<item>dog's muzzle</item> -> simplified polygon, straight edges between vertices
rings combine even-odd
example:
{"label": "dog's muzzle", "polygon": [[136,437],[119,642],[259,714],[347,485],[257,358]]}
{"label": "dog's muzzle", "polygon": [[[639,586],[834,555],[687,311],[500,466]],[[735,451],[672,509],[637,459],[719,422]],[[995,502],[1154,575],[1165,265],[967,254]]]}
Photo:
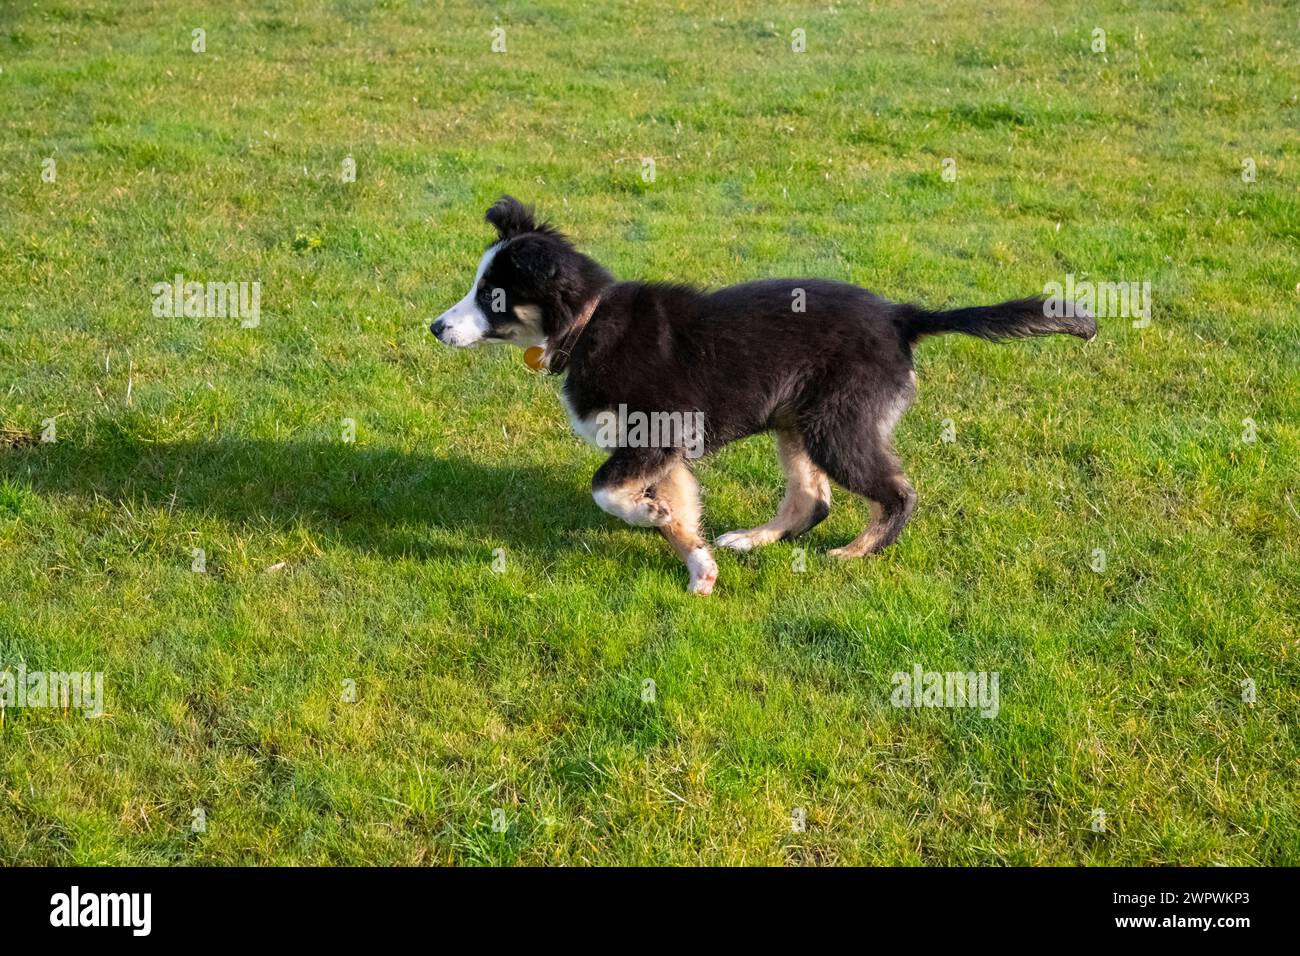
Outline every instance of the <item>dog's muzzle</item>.
{"label": "dog's muzzle", "polygon": [[463,301],[445,312],[430,324],[430,330],[442,344],[454,347],[469,347],[475,345],[483,339],[490,330],[490,325],[482,315],[476,304],[471,301]]}

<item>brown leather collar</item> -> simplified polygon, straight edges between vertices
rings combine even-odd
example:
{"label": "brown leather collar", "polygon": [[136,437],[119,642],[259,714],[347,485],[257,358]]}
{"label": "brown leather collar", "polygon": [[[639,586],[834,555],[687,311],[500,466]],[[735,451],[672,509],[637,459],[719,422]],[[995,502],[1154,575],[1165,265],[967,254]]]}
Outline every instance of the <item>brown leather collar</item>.
{"label": "brown leather collar", "polygon": [[554,346],[548,341],[541,360],[543,367],[551,374],[561,374],[567,366],[572,351],[603,298],[604,290],[602,289],[591,298],[576,317],[569,331]]}

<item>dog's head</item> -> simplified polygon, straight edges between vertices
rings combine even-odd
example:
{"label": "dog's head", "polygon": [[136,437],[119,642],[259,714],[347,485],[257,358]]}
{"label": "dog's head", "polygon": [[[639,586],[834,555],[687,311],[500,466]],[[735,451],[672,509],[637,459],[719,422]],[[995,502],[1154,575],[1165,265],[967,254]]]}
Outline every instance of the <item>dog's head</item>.
{"label": "dog's head", "polygon": [[506,195],[487,210],[486,221],[496,228],[498,238],[484,251],[468,294],[431,324],[431,331],[442,343],[457,347],[506,342],[525,347],[539,345],[552,336],[564,334],[585,300],[613,280],[597,263],[575,250],[567,238],[547,224],[536,222],[532,210]]}

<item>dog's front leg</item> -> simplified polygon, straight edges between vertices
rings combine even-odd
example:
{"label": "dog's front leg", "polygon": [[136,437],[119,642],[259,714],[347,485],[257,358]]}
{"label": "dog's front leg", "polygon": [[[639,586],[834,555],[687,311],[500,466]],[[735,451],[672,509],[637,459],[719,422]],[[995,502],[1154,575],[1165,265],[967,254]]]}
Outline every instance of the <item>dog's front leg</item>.
{"label": "dog's front leg", "polygon": [[591,482],[594,501],[604,511],[634,526],[643,527],[660,527],[669,523],[672,517],[670,504],[654,495],[652,489],[671,468],[672,460],[658,449],[634,449],[620,448],[596,472]]}
{"label": "dog's front leg", "polygon": [[690,576],[689,591],[700,594],[710,594],[717,578],[717,567],[700,533],[699,486],[690,470],[680,458],[661,449],[619,449],[597,471],[593,479],[593,498],[603,510],[635,526],[658,527],[686,565]]}
{"label": "dog's front leg", "polygon": [[661,531],[688,568],[690,577],[689,590],[694,593],[707,595],[712,592],[719,570],[701,533],[701,511],[698,482],[686,464],[679,460],[655,488],[656,497],[668,502],[673,516],[668,523],[660,526]]}

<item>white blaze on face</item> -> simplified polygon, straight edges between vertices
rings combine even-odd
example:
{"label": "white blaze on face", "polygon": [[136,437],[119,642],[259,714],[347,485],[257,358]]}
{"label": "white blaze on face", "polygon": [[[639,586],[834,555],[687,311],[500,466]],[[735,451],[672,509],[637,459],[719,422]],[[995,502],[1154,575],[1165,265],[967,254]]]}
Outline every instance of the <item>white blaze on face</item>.
{"label": "white blaze on face", "polygon": [[464,298],[441,315],[435,323],[443,323],[438,338],[445,344],[458,347],[467,347],[477,344],[491,329],[491,324],[479,306],[477,298],[479,284],[504,242],[498,242],[488,248],[484,253],[469,291]]}

